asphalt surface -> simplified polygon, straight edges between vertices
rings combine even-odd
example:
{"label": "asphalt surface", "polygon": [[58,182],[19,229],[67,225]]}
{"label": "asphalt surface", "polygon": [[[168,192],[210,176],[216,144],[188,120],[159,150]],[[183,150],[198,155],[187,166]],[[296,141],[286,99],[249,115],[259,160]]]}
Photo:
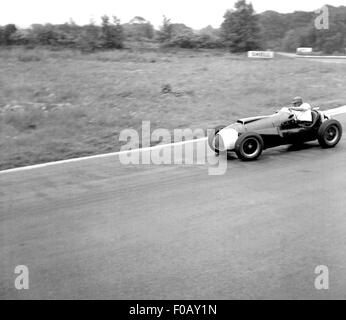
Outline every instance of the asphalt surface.
{"label": "asphalt surface", "polygon": [[[117,156],[82,161],[23,171],[0,174],[0,299],[181,299],[346,299],[346,169],[346,135],[335,149],[323,150],[315,143],[308,144],[298,150],[286,146],[265,151],[259,161],[248,163],[229,158],[226,174],[218,176],[208,175],[208,165],[122,165]],[[329,290],[317,291],[314,286],[315,267],[322,264],[329,268]],[[29,290],[15,290],[14,283],[16,276],[13,269],[18,265],[26,265],[29,269]],[[346,129],[346,116],[341,116],[342,123]],[[208,160],[215,161],[214,155],[209,155]]]}

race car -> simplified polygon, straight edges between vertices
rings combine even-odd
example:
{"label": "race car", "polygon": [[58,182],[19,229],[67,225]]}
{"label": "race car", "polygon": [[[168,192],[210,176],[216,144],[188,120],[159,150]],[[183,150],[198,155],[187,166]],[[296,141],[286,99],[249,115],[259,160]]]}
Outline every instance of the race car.
{"label": "race car", "polygon": [[287,107],[283,107],[274,114],[267,116],[260,116],[242,119],[228,126],[219,126],[212,130],[208,137],[208,143],[211,149],[217,154],[221,152],[235,152],[240,160],[247,161],[255,160],[261,155],[263,150],[283,145],[293,145],[300,144],[311,141],[318,140],[319,144],[324,148],[331,148],[336,146],[339,142],[342,136],[342,127],[339,121],[330,118],[330,116],[316,108],[312,109],[312,122],[303,123],[296,120],[294,113]]}

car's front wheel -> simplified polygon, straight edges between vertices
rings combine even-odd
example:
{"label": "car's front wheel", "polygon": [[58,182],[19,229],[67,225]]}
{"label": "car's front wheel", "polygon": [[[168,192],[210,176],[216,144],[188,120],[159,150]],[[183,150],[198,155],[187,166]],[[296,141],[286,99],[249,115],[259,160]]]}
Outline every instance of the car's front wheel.
{"label": "car's front wheel", "polygon": [[259,134],[255,133],[245,133],[239,137],[235,145],[235,150],[238,157],[240,159],[243,161],[250,161],[255,160],[262,154],[263,148],[264,143],[262,138]]}
{"label": "car's front wheel", "polygon": [[328,120],[324,122],[323,122],[318,131],[318,140],[320,145],[324,148],[332,148],[336,146],[339,142],[342,136],[342,127],[339,121],[332,119],[334,120]]}

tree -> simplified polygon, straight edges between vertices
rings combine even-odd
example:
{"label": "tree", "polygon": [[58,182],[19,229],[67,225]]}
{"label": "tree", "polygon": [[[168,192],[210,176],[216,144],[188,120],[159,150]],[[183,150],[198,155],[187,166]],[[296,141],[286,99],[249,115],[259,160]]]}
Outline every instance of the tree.
{"label": "tree", "polygon": [[266,49],[271,48],[269,49],[280,50],[282,45],[282,40],[289,29],[288,26],[288,22],[285,21],[286,15],[273,11],[266,11],[258,16],[260,28],[260,37],[263,45]]}
{"label": "tree", "polygon": [[138,16],[137,16],[130,20],[130,22],[123,25],[124,31],[127,37],[133,38],[133,39],[137,40],[141,40],[145,38],[148,39],[152,39],[154,36],[154,28],[151,23],[142,17]]}
{"label": "tree", "polygon": [[113,16],[113,23],[109,23],[109,17],[105,15],[101,17],[102,21],[101,33],[101,44],[103,48],[111,49],[114,48],[118,49],[123,48],[123,39],[124,41],[122,25],[121,27],[120,22],[120,21],[117,17]]}
{"label": "tree", "polygon": [[344,52],[346,44],[346,39],[345,34],[339,32],[327,38],[325,42],[322,44],[321,48],[323,51],[324,52],[328,54],[332,54],[340,52]]}
{"label": "tree", "polygon": [[76,44],[79,49],[84,52],[92,52],[96,50],[101,48],[100,33],[99,27],[97,27],[92,21],[89,25],[83,26],[80,34],[77,40]]}
{"label": "tree", "polygon": [[158,34],[158,41],[162,43],[170,41],[172,37],[172,25],[170,19],[169,19],[165,16],[163,16],[163,23]]}
{"label": "tree", "polygon": [[258,19],[254,12],[252,4],[247,4],[245,0],[238,0],[235,5],[235,9],[227,11],[224,16],[224,21],[221,26],[222,36],[225,45],[229,48],[231,52],[243,52],[251,50],[260,48],[259,37],[259,30]]}
{"label": "tree", "polygon": [[198,45],[198,40],[199,40],[191,28],[186,26],[185,24],[179,23],[170,24],[171,37],[167,44],[168,45],[174,47],[178,47],[188,49],[192,49],[197,47]]}
{"label": "tree", "polygon": [[53,45],[57,43],[58,41],[59,36],[54,25],[48,23],[44,25],[38,24],[33,24],[31,27],[31,34],[32,40],[35,44],[44,45]]}
{"label": "tree", "polygon": [[4,35],[4,31],[2,26],[0,26],[0,46],[4,45],[5,44]]}
{"label": "tree", "polygon": [[300,47],[301,42],[299,36],[295,30],[291,29],[286,34],[282,42],[282,48],[284,51],[291,52],[295,52],[298,47]]}
{"label": "tree", "polygon": [[12,36],[16,33],[17,29],[17,27],[13,24],[7,24],[6,26],[2,27],[0,27],[0,45],[10,45],[13,43],[12,38]]}
{"label": "tree", "polygon": [[142,17],[140,16],[135,16],[134,18],[130,20],[130,23],[133,24],[144,24],[148,22]]}

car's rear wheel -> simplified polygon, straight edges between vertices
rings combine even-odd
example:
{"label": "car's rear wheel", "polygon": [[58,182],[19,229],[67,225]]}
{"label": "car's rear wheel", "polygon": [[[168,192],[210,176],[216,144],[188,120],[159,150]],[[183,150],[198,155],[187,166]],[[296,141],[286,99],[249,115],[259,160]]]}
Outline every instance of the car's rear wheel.
{"label": "car's rear wheel", "polygon": [[216,138],[216,137],[218,133],[219,132],[227,126],[221,125],[213,129],[208,136],[208,144],[211,149],[217,154],[220,152],[218,148],[218,142]]}
{"label": "car's rear wheel", "polygon": [[262,138],[259,134],[255,133],[245,133],[239,137],[236,143],[235,148],[236,153],[239,159],[243,161],[251,161],[255,160],[262,154],[263,148],[264,143]]}
{"label": "car's rear wheel", "polygon": [[323,122],[318,131],[318,140],[320,145],[324,148],[332,148],[336,146],[339,142],[342,136],[342,127],[339,121],[332,119],[334,120],[328,120],[324,122]]}

